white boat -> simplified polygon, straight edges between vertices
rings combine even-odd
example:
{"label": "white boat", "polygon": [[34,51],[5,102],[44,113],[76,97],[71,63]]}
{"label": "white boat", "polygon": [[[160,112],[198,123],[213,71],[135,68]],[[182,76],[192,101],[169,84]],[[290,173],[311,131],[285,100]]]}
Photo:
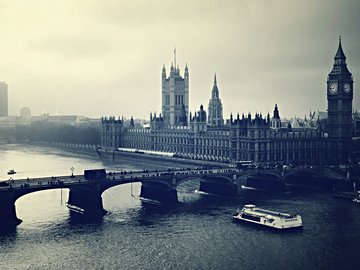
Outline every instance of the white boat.
{"label": "white boat", "polygon": [[16,174],[15,170],[13,169],[9,169],[11,170],[8,170],[7,174],[9,175]]}
{"label": "white boat", "polygon": [[357,191],[357,195],[353,200],[353,202],[358,203],[360,204],[360,191]]}
{"label": "white boat", "polygon": [[278,229],[282,229],[299,228],[303,226],[301,216],[296,214],[290,214],[277,212],[263,209],[259,208],[252,204],[247,204],[232,217],[236,221],[245,221],[261,225]]}

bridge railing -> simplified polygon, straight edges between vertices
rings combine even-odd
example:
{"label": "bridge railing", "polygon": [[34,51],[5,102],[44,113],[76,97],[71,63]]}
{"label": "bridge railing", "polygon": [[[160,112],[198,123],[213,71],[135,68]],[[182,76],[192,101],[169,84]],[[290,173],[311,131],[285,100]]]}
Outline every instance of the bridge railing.
{"label": "bridge railing", "polygon": [[48,187],[50,188],[75,185],[86,184],[94,182],[103,181],[120,181],[137,179],[141,180],[159,178],[165,178],[171,176],[197,176],[207,174],[216,174],[231,173],[236,171],[233,169],[210,169],[206,170],[202,169],[193,169],[189,170],[176,170],[156,171],[158,170],[150,171],[145,170],[141,171],[131,171],[111,172],[107,173],[107,177],[105,179],[97,180],[88,180],[84,178],[84,175],[66,175],[46,177],[31,178],[21,179],[10,179],[1,182],[6,184],[0,186],[0,190],[12,189],[35,188],[44,188]]}

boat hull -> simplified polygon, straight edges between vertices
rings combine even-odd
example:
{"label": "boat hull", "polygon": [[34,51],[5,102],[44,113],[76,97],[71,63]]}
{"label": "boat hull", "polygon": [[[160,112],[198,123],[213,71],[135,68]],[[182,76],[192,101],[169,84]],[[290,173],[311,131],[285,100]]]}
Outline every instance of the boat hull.
{"label": "boat hull", "polygon": [[271,224],[260,222],[255,221],[247,219],[242,218],[234,215],[233,217],[233,221],[239,223],[247,223],[254,224],[268,228],[271,228],[275,230],[285,230],[298,229],[302,229],[304,225],[300,224],[295,224],[281,225],[279,226]]}

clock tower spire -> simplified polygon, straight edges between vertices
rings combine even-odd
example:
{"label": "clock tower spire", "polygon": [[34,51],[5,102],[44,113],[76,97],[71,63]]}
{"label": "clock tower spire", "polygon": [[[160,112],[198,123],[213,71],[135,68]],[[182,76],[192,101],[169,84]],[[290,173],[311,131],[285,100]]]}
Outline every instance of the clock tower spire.
{"label": "clock tower spire", "polygon": [[339,43],[337,51],[334,58],[334,64],[332,69],[328,76],[327,85],[328,115],[328,156],[331,161],[335,163],[344,163],[348,162],[351,155],[352,147],[352,131],[353,127],[352,122],[352,110],[353,88],[353,79],[351,74],[347,67],[346,61],[346,57],[342,48],[341,37],[339,37]]}

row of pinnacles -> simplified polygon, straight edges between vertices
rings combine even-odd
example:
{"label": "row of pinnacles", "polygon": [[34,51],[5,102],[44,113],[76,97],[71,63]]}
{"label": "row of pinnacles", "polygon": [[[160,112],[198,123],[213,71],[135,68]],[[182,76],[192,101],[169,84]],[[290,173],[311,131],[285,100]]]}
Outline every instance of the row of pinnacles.
{"label": "row of pinnacles", "polygon": [[[287,125],[286,127],[282,127],[282,125],[277,104],[275,106],[272,119],[270,118],[270,114],[268,113],[266,118],[263,117],[261,113],[256,113],[253,119],[250,112],[246,117],[243,113],[241,119],[239,114],[237,114],[237,118],[234,119],[233,115],[231,114],[229,119],[224,126],[224,121],[215,124],[211,125],[209,120],[213,118],[207,118],[207,113],[204,109],[203,105],[200,105],[200,109],[192,115],[191,111],[189,117],[190,121],[188,126],[185,121],[183,123],[185,124],[180,124],[176,127],[171,127],[175,129],[178,128],[184,128],[189,126],[191,132],[205,132],[209,128],[219,128],[227,126],[240,126],[244,127],[251,126],[264,126],[269,127],[272,129],[291,128],[291,124]],[[158,130],[160,129],[171,128],[167,126],[164,117],[160,114],[158,117],[155,112],[153,116],[152,112],[150,115],[150,126],[151,130]]]}
{"label": "row of pinnacles", "polygon": [[[189,73],[187,65],[185,66],[184,78],[181,77],[179,67],[175,68],[172,63],[170,70],[170,76],[166,79],[166,69],[163,65],[162,74],[162,108],[163,114],[160,114],[157,118],[156,113],[150,115],[150,126],[152,130],[167,128],[179,128],[188,126],[192,132],[199,132],[206,131],[208,127],[224,127],[223,108],[218,89],[216,74],[214,76],[214,82],[211,95],[208,106],[208,113],[204,110],[203,105],[200,105],[200,110],[195,112],[193,117],[191,111],[188,116],[188,110],[189,106],[188,101],[189,83],[188,85]],[[247,124],[259,124],[270,123],[270,116],[268,115],[267,119],[262,119],[262,114],[256,114],[254,119],[250,121],[247,119],[243,122]],[[281,128],[281,122],[277,105],[275,105],[274,114],[271,123],[271,128],[277,129]],[[230,124],[233,124],[233,117],[231,114],[230,119]]]}
{"label": "row of pinnacles", "polygon": [[[214,76],[214,81],[210,100],[208,106],[208,114],[204,109],[203,105],[200,105],[200,109],[193,114],[188,112],[189,104],[188,105],[189,82],[189,71],[187,65],[185,66],[184,77],[181,77],[179,66],[175,67],[171,64],[169,77],[167,77],[165,65],[162,67],[162,114],[150,113],[150,128],[152,131],[164,129],[181,129],[188,128],[192,132],[205,132],[209,128],[219,128],[224,127],[223,108],[219,93],[216,74]],[[287,123],[284,127],[282,125],[277,104],[275,106],[272,119],[269,114],[265,118],[260,114],[256,113],[253,120],[250,113],[245,118],[244,113],[240,119],[239,114],[236,119],[233,119],[233,115],[226,121],[225,126],[231,125],[246,126],[267,126],[275,130],[287,128],[291,128],[291,123]],[[312,122],[311,127],[317,127]]]}
{"label": "row of pinnacles", "polygon": [[167,126],[167,123],[161,113],[158,117],[155,112],[154,115],[151,112],[150,117],[150,128],[152,131],[169,128],[176,129],[183,129],[189,127],[192,132],[199,132],[206,131],[207,125],[207,116],[206,112],[203,108],[202,104],[199,111],[194,114],[193,116],[191,112],[190,111],[189,120],[189,125],[186,123],[188,123],[187,118],[186,116],[182,115],[181,120],[177,126]]}

